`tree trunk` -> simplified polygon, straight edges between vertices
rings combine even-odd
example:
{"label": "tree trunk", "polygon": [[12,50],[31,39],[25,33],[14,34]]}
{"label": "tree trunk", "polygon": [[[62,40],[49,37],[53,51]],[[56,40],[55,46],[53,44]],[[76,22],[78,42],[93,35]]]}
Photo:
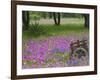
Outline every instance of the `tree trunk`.
{"label": "tree trunk", "polygon": [[53,17],[54,19],[55,25],[57,25],[56,14],[57,13],[53,13]]}
{"label": "tree trunk", "polygon": [[27,11],[23,11],[22,13],[22,17],[23,29],[26,30],[29,28],[29,21],[30,23],[29,18],[29,12]]}
{"label": "tree trunk", "polygon": [[55,24],[56,25],[60,25],[60,13],[55,13],[54,11],[53,16]]}
{"label": "tree trunk", "polygon": [[22,14],[22,20],[23,26],[24,26],[26,22],[25,15],[25,11],[23,11]]}
{"label": "tree trunk", "polygon": [[84,26],[88,28],[89,28],[89,14],[85,14],[83,15],[85,20]]}
{"label": "tree trunk", "polygon": [[58,25],[60,25],[60,13],[58,13]]}
{"label": "tree trunk", "polygon": [[27,10],[26,15],[26,19],[27,17],[26,22],[27,28],[28,30],[29,24],[29,12]]}

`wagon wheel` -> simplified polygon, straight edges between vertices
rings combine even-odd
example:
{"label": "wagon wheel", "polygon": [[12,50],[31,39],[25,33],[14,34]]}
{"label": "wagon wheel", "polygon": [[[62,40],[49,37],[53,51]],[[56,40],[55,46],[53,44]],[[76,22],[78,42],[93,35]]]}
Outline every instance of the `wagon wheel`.
{"label": "wagon wheel", "polygon": [[79,58],[83,57],[81,56],[85,56],[89,53],[88,52],[85,48],[79,47],[80,48],[77,48],[73,51],[73,55]]}

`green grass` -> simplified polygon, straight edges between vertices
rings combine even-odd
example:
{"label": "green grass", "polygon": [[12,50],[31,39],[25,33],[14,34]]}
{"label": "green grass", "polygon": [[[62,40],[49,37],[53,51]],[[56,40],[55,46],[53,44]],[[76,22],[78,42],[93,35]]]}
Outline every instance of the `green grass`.
{"label": "green grass", "polygon": [[[63,36],[71,34],[75,34],[82,35],[80,34],[84,32],[87,33],[89,32],[88,28],[86,28],[82,25],[84,24],[67,24],[65,25],[58,25],[60,26],[56,25],[38,25],[42,28],[39,28],[42,29],[43,33],[44,32],[46,32],[42,34],[42,33],[36,36],[35,36],[33,32],[29,30],[23,31],[23,39],[37,38],[42,37],[46,37],[55,36],[59,36],[59,35]],[[40,30],[40,31],[41,31],[42,30]],[[44,30],[45,31],[43,31],[43,30]]]}

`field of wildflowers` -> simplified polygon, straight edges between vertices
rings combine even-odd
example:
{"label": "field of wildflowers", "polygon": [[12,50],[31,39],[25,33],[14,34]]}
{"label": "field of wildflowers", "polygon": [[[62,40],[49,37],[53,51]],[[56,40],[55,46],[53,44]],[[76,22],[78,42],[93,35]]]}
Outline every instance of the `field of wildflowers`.
{"label": "field of wildflowers", "polygon": [[25,41],[23,39],[23,49],[22,64],[23,69],[32,68],[41,68],[56,67],[66,67],[81,66],[85,66],[89,65],[89,57],[88,55],[84,56],[83,56],[80,58],[76,57],[72,55],[70,55],[70,50],[71,52],[70,45],[71,41],[81,40],[84,39],[88,40],[89,38],[88,36],[84,34],[84,37],[83,35],[78,36],[74,34],[73,35],[65,36],[52,36],[45,39],[39,40],[32,39]]}

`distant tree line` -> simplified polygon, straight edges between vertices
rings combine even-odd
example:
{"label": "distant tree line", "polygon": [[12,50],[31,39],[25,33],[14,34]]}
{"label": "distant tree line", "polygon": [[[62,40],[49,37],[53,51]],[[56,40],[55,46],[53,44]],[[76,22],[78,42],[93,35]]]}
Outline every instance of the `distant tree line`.
{"label": "distant tree line", "polygon": [[85,14],[73,13],[66,13],[52,12],[40,12],[26,11],[22,11],[22,19],[23,27],[26,31],[29,27],[29,25],[31,17],[34,18],[31,16],[34,16],[35,15],[34,19],[36,16],[42,18],[46,19],[47,18],[55,20],[54,21],[55,26],[56,25],[60,25],[61,21],[61,18],[84,18],[84,22],[85,20],[84,25],[84,26],[89,28],[89,14]]}

